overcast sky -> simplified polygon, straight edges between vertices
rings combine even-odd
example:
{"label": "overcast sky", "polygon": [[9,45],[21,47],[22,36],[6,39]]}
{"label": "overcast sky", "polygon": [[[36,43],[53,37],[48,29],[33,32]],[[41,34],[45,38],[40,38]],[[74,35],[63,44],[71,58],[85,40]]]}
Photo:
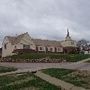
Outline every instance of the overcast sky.
{"label": "overcast sky", "polygon": [[13,35],[20,34],[25,32],[29,32],[30,35],[35,38],[49,39],[53,39],[60,40],[64,39],[64,38],[66,34],[66,29],[68,28],[70,29],[70,33],[73,39],[79,40],[80,39],[84,38],[88,40],[90,40],[90,0],[0,0],[0,39],[2,42],[2,38],[6,35]]}

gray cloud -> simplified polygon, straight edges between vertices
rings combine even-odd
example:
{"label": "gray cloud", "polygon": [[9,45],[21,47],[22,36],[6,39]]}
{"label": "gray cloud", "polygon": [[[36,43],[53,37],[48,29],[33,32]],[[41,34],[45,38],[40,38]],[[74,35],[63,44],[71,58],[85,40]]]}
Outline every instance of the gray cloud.
{"label": "gray cloud", "polygon": [[90,6],[90,1],[88,0],[0,0],[0,30],[1,34],[0,41],[6,35],[13,35],[22,33],[27,32],[29,32],[30,35],[35,38],[51,39],[55,39],[60,40],[64,38],[66,33],[66,28],[68,27],[70,30],[71,36],[75,39],[79,39],[84,38],[89,40],[90,32],[90,13],[89,14]]}

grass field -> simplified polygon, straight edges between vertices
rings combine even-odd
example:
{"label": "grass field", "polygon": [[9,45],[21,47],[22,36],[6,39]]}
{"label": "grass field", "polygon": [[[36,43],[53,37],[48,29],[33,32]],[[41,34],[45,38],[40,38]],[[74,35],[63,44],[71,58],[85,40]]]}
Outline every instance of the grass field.
{"label": "grass field", "polygon": [[14,74],[12,75],[2,76],[0,78],[0,90],[60,90],[60,88],[50,84],[47,82],[37,77],[30,73],[22,73],[18,74]]}
{"label": "grass field", "polygon": [[66,54],[52,53],[45,53],[47,54],[43,53],[23,53],[25,54],[16,55],[9,57],[6,58],[11,58],[15,60],[15,59],[19,59],[17,60],[21,59],[25,60],[26,59],[41,59],[47,57],[49,57],[51,59],[56,59],[65,60],[69,62],[75,62],[88,58],[90,58],[90,55],[80,54]]}
{"label": "grass field", "polygon": [[82,88],[90,89],[90,72],[84,71],[77,71],[65,69],[57,69],[51,68],[53,69],[49,69],[43,70],[41,71],[47,74],[53,76],[51,77],[56,77],[57,78],[65,81],[73,84],[77,86],[84,87]]}
{"label": "grass field", "polygon": [[11,72],[12,71],[16,71],[17,69],[16,68],[12,68],[0,66],[0,73]]}

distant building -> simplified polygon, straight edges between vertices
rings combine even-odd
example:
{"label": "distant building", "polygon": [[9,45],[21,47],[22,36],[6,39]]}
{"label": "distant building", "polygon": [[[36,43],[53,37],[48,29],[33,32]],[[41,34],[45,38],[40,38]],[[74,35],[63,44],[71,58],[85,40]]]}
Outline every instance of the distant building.
{"label": "distant building", "polygon": [[64,41],[60,41],[46,40],[36,39],[32,39],[28,33],[26,33],[16,36],[11,37],[13,36],[6,36],[3,41],[2,46],[2,57],[10,56],[14,55],[19,51],[26,52],[24,51],[32,52],[30,51],[37,52],[46,52],[44,53],[51,52],[62,53],[64,52],[64,48],[65,50],[68,46],[68,48],[73,48],[71,47],[75,48],[77,47],[76,45],[76,41],[72,40],[70,36],[69,35],[69,31],[67,31],[67,35]]}
{"label": "distant building", "polygon": [[87,45],[86,45],[82,47],[81,46],[81,51],[85,54],[90,54],[90,43],[88,41]]}

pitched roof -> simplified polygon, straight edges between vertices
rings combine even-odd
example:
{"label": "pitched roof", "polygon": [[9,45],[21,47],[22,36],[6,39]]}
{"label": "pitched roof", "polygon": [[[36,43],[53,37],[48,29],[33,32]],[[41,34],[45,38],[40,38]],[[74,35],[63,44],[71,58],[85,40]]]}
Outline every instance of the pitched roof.
{"label": "pitched roof", "polygon": [[[51,46],[58,47],[62,47],[60,41],[48,40],[34,39],[32,39],[33,43],[38,46]],[[6,36],[11,44],[13,45],[19,43],[24,36],[25,35],[29,33],[25,33],[17,36],[11,37],[13,36]]]}
{"label": "pitched roof", "polygon": [[17,36],[11,37],[13,36],[6,36],[7,39],[8,37],[9,42],[13,45],[19,43],[24,36],[25,35],[28,33],[25,33]]}
{"label": "pitched roof", "polygon": [[47,40],[36,39],[32,39],[35,44],[35,45],[40,46],[51,46],[58,47],[62,47],[60,41]]}

